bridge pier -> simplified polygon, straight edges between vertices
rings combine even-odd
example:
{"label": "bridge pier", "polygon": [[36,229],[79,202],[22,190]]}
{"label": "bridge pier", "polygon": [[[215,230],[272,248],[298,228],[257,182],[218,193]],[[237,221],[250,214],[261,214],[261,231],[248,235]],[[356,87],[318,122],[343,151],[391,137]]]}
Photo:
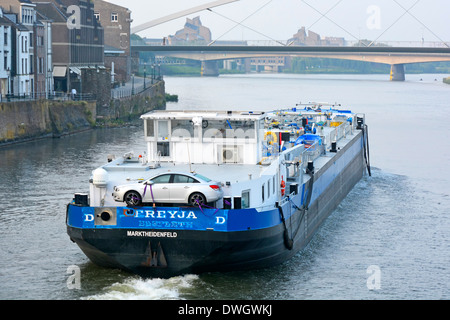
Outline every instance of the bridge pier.
{"label": "bridge pier", "polygon": [[219,76],[219,69],[218,62],[215,60],[211,60],[213,61],[202,61],[201,66],[201,75],[204,76]]}
{"label": "bridge pier", "polygon": [[404,64],[393,64],[392,66],[391,64],[390,80],[393,81],[405,81],[405,71]]}

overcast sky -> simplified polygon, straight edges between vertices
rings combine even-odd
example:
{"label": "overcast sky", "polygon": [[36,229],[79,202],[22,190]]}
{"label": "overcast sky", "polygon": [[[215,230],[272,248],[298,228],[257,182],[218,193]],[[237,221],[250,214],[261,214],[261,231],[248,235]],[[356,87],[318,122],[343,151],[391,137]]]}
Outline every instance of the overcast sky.
{"label": "overcast sky", "polygon": [[[348,40],[368,39],[382,41],[423,41],[450,41],[450,1],[446,0],[312,0],[239,0],[208,11],[204,11],[189,15],[189,19],[199,15],[203,25],[211,29],[213,40],[286,40],[290,38],[303,26],[319,34],[323,37],[328,36],[343,37]],[[112,3],[128,8],[132,11],[133,27],[155,19],[213,1],[212,0],[106,0]],[[184,26],[186,16],[154,27],[138,34],[143,37],[160,38],[173,34]],[[235,24],[242,21],[242,25]],[[326,13],[326,17],[321,16]]]}

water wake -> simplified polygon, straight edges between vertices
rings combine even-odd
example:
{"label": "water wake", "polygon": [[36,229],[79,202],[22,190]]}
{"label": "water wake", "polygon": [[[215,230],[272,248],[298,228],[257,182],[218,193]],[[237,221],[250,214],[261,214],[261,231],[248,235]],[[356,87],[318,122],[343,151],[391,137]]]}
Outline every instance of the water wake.
{"label": "water wake", "polygon": [[105,288],[103,293],[82,298],[82,300],[179,300],[181,294],[190,288],[194,287],[199,278],[197,275],[186,275],[165,279],[156,278],[154,279],[132,278],[128,278],[122,282],[113,284],[110,286]]}

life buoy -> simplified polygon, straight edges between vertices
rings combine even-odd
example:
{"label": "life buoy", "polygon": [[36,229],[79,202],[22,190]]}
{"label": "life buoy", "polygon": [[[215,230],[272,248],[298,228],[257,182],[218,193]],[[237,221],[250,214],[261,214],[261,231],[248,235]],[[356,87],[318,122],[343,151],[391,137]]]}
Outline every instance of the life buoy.
{"label": "life buoy", "polygon": [[285,194],[285,188],[286,186],[283,175],[282,177],[280,186],[281,190],[281,196],[284,196]]}
{"label": "life buoy", "polygon": [[269,144],[272,144],[277,142],[277,136],[274,132],[268,131],[264,134],[264,140],[266,140],[267,136],[270,135],[272,136],[272,141],[269,142]]}

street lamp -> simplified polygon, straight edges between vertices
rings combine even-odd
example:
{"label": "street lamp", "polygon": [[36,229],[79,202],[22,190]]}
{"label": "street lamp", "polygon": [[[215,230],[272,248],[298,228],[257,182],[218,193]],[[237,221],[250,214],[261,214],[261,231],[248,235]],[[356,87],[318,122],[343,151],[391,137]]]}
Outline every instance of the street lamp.
{"label": "street lamp", "polygon": [[8,84],[8,89],[7,100],[9,103],[11,94],[10,91],[10,84],[11,86],[10,75],[11,71],[9,67],[7,68]]}
{"label": "street lamp", "polygon": [[10,69],[8,66],[7,70],[8,82],[8,97],[10,94]]}
{"label": "street lamp", "polygon": [[146,64],[144,64],[144,91],[146,88]]}
{"label": "street lamp", "polygon": [[154,83],[155,77],[155,64],[153,63],[151,67],[152,69],[152,85]]}

